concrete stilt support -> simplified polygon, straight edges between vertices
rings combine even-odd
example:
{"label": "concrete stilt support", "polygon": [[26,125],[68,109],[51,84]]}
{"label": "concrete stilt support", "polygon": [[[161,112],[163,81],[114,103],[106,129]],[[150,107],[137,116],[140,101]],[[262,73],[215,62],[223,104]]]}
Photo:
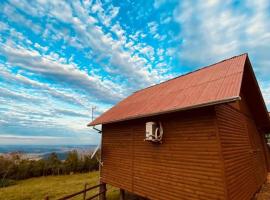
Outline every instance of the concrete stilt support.
{"label": "concrete stilt support", "polygon": [[120,200],[125,200],[125,190],[121,189],[120,190]]}
{"label": "concrete stilt support", "polygon": [[106,200],[106,183],[101,183],[99,190],[100,193],[104,191],[105,191],[105,192],[99,195],[99,200]]}

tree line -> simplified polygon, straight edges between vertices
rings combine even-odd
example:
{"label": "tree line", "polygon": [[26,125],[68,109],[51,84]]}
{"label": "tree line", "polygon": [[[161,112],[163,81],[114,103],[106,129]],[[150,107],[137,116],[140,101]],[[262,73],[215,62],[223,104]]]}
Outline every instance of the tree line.
{"label": "tree line", "polygon": [[23,159],[19,154],[15,154],[8,158],[4,157],[5,156],[0,156],[0,187],[5,186],[13,182],[10,180],[20,180],[29,178],[34,177],[54,175],[64,175],[74,173],[80,173],[98,170],[99,164],[96,159],[91,159],[89,155],[79,156],[77,151],[75,150],[68,153],[67,158],[63,161],[59,159],[56,153],[51,153],[48,157],[39,160],[35,160]]}

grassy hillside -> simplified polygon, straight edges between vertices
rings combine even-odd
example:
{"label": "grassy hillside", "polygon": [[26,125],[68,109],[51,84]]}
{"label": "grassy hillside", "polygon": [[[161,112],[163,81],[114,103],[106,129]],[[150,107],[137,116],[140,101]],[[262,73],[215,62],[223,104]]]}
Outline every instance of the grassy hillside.
{"label": "grassy hillside", "polygon": [[[98,179],[99,175],[98,172],[93,172],[91,173],[79,174],[58,176],[54,176],[35,178],[28,179],[26,180],[18,181],[16,185],[10,186],[6,188],[0,188],[0,200],[42,200],[47,194],[51,199],[55,199],[78,191],[83,189],[85,183],[89,183],[91,185],[95,185],[98,183]],[[114,200],[119,199],[119,194],[118,190],[110,187],[108,187],[108,191],[107,196],[109,200]],[[75,199],[82,200],[82,195],[77,198],[72,198]],[[91,193],[88,193],[89,198],[91,195]]]}

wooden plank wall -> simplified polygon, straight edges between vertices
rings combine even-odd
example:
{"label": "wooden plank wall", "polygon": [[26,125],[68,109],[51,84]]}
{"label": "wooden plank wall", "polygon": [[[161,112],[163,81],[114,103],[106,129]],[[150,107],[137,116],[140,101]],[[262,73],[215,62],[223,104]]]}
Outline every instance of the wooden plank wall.
{"label": "wooden plank wall", "polygon": [[262,139],[264,148],[264,153],[265,151],[266,160],[265,158],[266,162],[267,172],[270,172],[270,149],[268,144],[267,144],[268,142],[264,135],[262,135]]}
{"label": "wooden plank wall", "polygon": [[266,178],[265,163],[262,158],[262,151],[254,151],[263,149],[262,143],[260,141],[260,136],[257,131],[256,126],[253,120],[249,118],[239,110],[229,105],[221,105],[216,107],[216,110],[222,151],[224,160],[225,172],[227,187],[228,199],[243,200],[251,199]]}
{"label": "wooden plank wall", "polygon": [[[166,115],[161,118],[150,118],[143,120],[135,120],[125,123],[120,123],[103,126],[103,144],[102,158],[104,163],[101,172],[102,181],[142,196],[157,200],[206,199],[204,200],[219,199],[225,199],[224,178],[224,173],[220,149],[220,145],[217,136],[217,129],[215,121],[215,111],[203,108],[203,110],[184,112],[180,114],[174,114]],[[163,122],[164,134],[163,144],[154,144],[144,141],[145,135],[145,122],[151,120]]]}
{"label": "wooden plank wall", "polygon": [[[239,103],[239,111],[242,113],[245,118],[249,135],[251,147],[253,152],[253,156],[255,160],[256,163],[257,161],[257,167],[256,171],[257,175],[257,182],[259,188],[264,181],[265,181],[267,174],[267,162],[269,162],[269,149],[265,149],[266,142],[265,137],[265,133],[259,130],[258,126],[256,125],[255,118],[248,105],[247,96],[242,91],[241,95],[242,99]],[[259,119],[257,119],[258,123]]]}
{"label": "wooden plank wall", "polygon": [[264,153],[264,148],[262,144],[262,140],[261,139],[260,134],[257,130],[256,126],[253,120],[248,117],[246,117],[247,126],[251,144],[254,162],[256,168],[255,173],[257,184],[257,189],[261,188],[260,187],[264,182],[266,178],[267,174],[265,158]]}
{"label": "wooden plank wall", "polygon": [[129,191],[132,191],[133,162],[132,158],[133,154],[133,134],[132,127],[128,124],[123,124],[116,126],[103,126],[102,141],[102,157],[103,167],[101,167],[101,181],[116,186],[120,188],[124,188]]}

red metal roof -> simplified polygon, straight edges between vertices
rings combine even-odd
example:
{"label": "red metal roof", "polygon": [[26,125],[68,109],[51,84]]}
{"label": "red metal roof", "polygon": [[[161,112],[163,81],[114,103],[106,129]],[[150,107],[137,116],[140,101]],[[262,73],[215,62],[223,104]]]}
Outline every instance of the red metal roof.
{"label": "red metal roof", "polygon": [[89,124],[89,126],[114,122],[154,115],[198,107],[220,103],[226,101],[231,101],[235,100],[239,97],[245,62],[248,54],[243,54],[217,63],[178,77],[172,79],[156,85],[137,91],[113,107]]}

